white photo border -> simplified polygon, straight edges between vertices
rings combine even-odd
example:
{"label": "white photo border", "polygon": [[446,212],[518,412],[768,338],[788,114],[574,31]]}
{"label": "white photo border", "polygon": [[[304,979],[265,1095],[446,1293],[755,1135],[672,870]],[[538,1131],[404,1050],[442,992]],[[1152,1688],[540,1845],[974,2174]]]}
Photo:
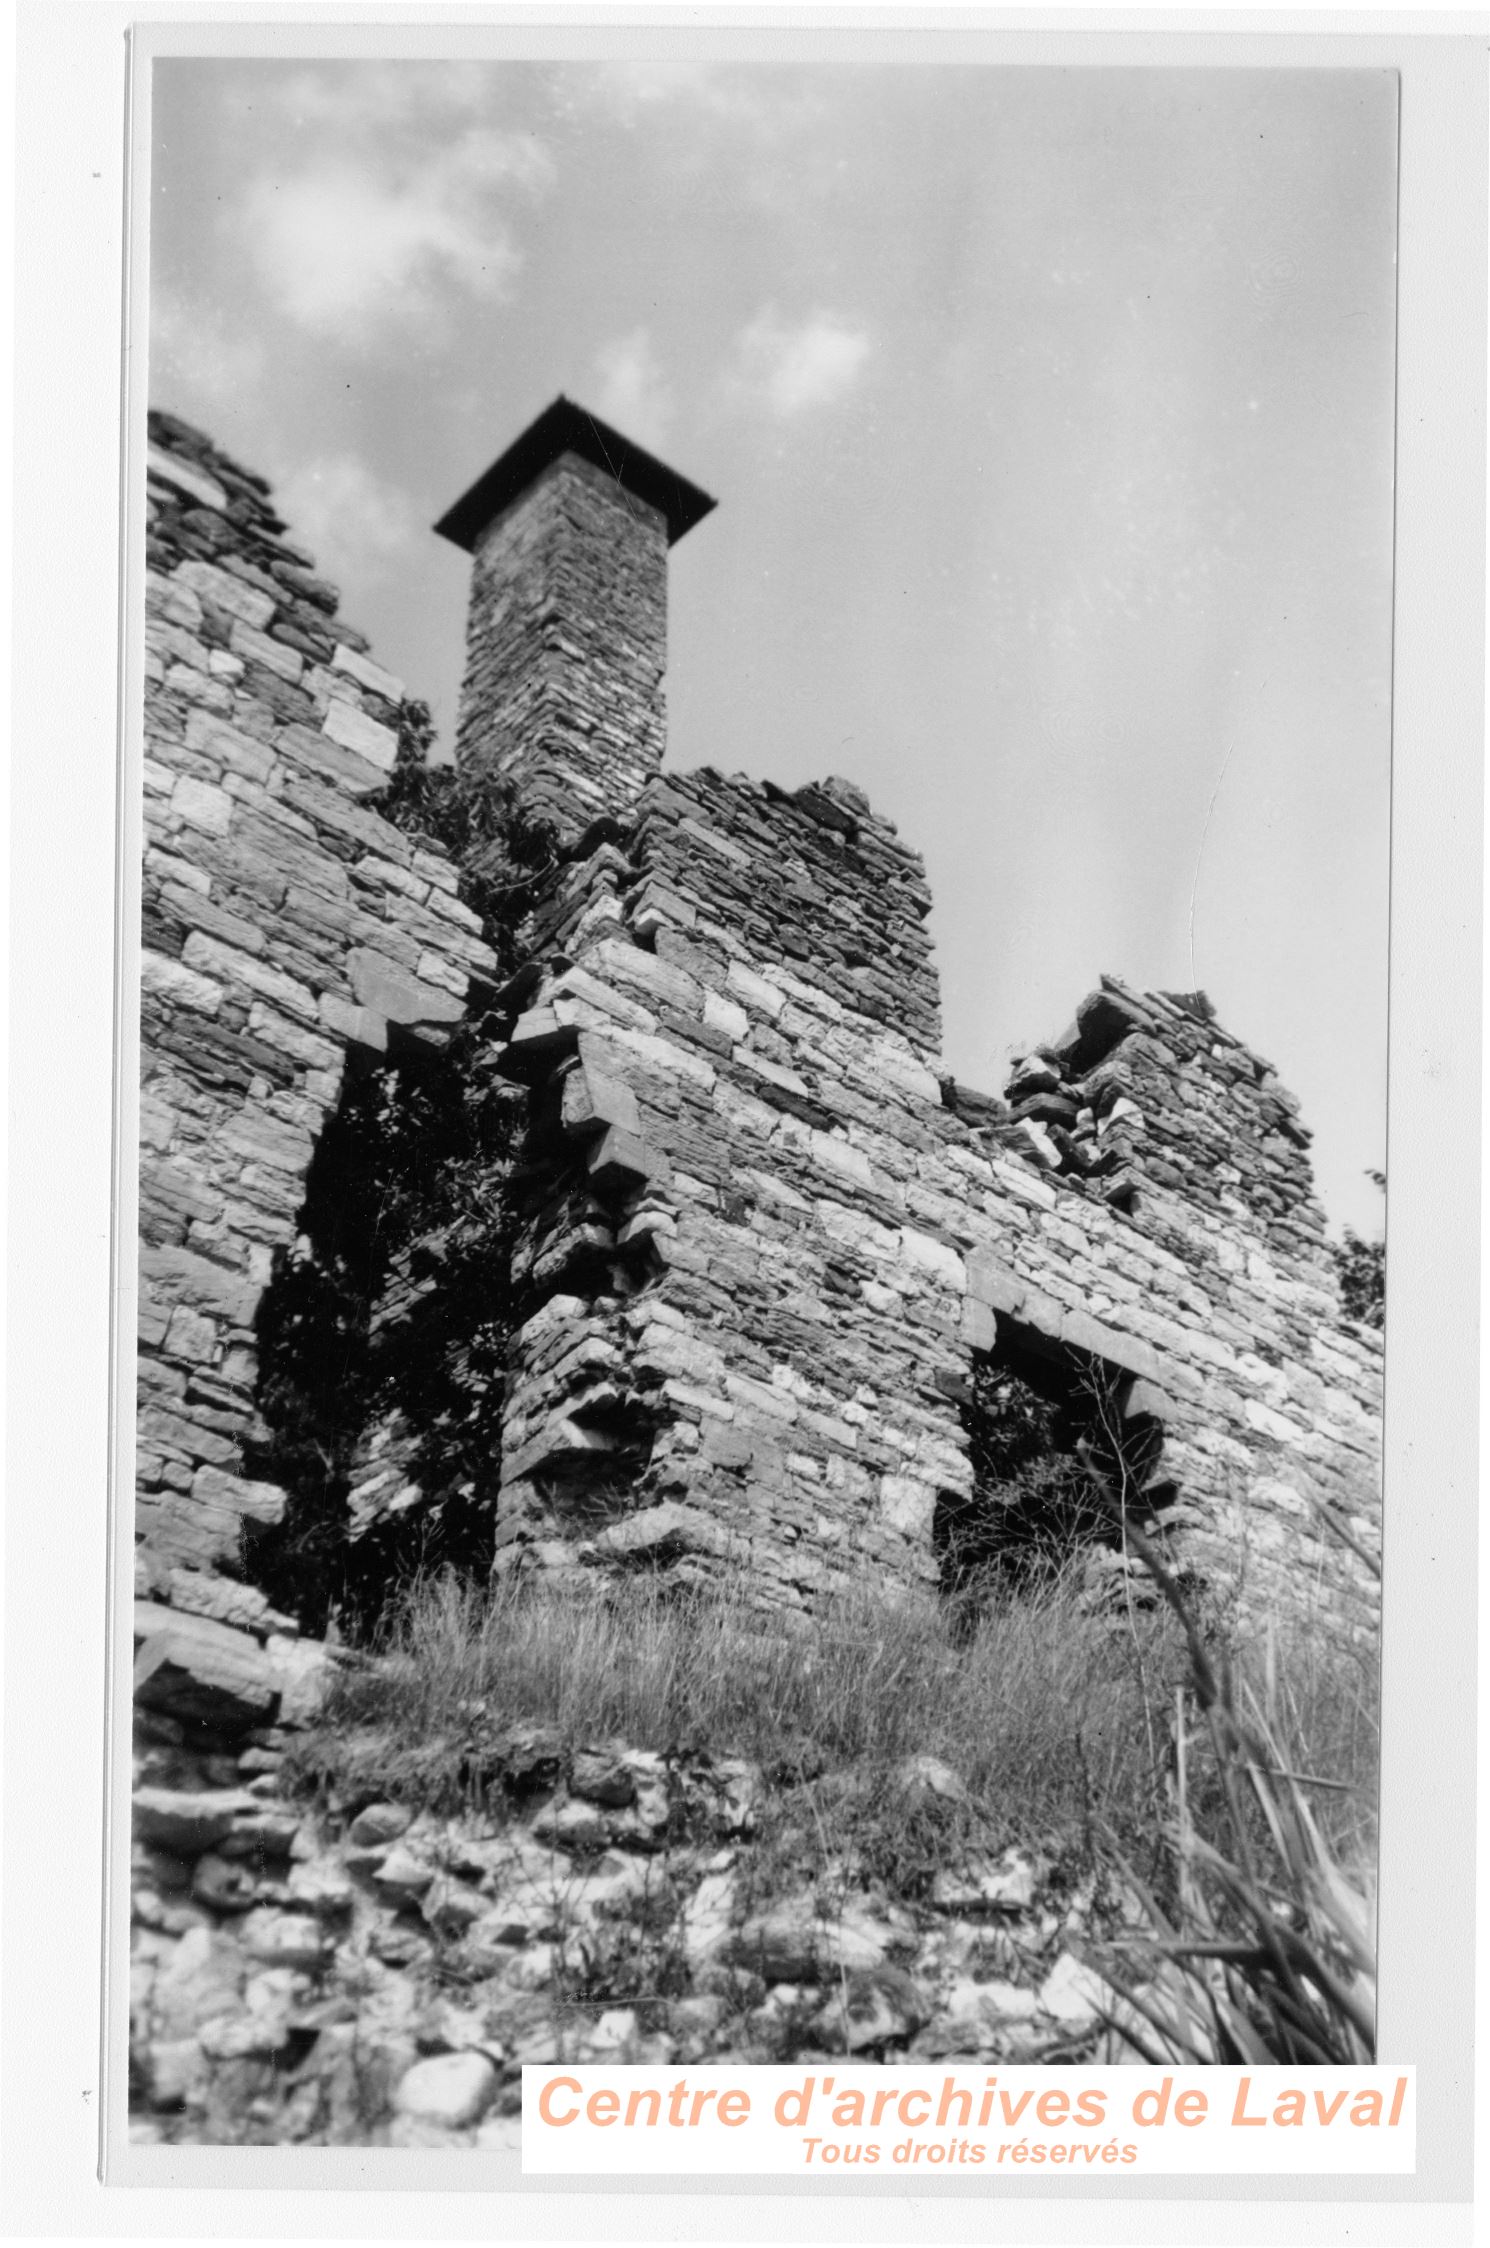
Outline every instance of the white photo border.
{"label": "white photo border", "polygon": [[[175,8],[145,23],[109,0],[19,9],[9,1495],[6,1520],[6,2224],[21,2234],[1244,2240],[1469,2237],[1472,2162],[1485,525],[1485,17]],[[1380,67],[1401,73],[1380,2052],[1418,2065],[1421,2105],[1417,2178],[1259,2182],[1087,2194],[1051,2180],[995,2198],[977,2180],[939,2188],[742,2181],[522,2181],[513,2158],[388,2150],[110,2148],[101,2183],[104,2042],[119,2097],[123,1759],[105,1756],[106,1642],[115,1720],[128,1690],[128,1428],[111,1431],[111,1398],[131,1395],[137,681],[119,644],[129,612],[120,494],[137,522],[144,396],[130,379],[146,266],[129,221],[149,150],[125,133],[130,70],[140,100],[160,53],[574,54],[634,52],[638,40],[765,58]],[[101,2017],[100,1932],[108,1925],[110,2007]]]}

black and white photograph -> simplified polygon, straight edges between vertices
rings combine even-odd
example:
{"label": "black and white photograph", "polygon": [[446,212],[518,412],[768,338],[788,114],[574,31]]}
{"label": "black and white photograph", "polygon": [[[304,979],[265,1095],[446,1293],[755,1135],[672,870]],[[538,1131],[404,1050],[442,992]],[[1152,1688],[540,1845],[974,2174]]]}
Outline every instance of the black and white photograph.
{"label": "black and white photograph", "polygon": [[1375,2054],[1398,80],[1394,70],[198,58],[158,59],[150,84],[129,2097],[135,2146],[516,2148],[523,2064],[1367,2064]]}
{"label": "black and white photograph", "polygon": [[321,10],[18,5],[10,903],[0,2229],[18,2236],[1465,2242],[1473,2228],[1477,1687],[1488,129],[1480,20],[906,11]]}

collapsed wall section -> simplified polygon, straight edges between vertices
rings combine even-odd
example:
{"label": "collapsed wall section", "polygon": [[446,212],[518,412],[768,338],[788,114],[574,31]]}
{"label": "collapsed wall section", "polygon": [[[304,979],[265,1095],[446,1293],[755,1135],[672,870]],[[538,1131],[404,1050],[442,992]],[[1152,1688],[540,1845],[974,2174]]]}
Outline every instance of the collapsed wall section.
{"label": "collapsed wall section", "polygon": [[1157,1186],[1171,1193],[1176,1220],[1185,1209],[1215,1217],[1259,1239],[1280,1262],[1323,1277],[1331,1271],[1324,1243],[1326,1228],[1307,1153],[1312,1136],[1300,1119],[1298,1099],[1279,1083],[1276,1070],[1220,1025],[1205,994],[1136,993],[1106,976],[1063,1037],[1018,1061],[1007,1089],[1007,1140],[1044,1170],[1094,1185],[1105,1199],[1125,1208]]}
{"label": "collapsed wall section", "polygon": [[[1374,1627],[1380,1542],[1381,1338],[1344,1318],[1296,1108],[1271,1067],[1220,1026],[1204,996],[1136,992],[1108,976],[1078,1011],[1078,1030],[1015,1068],[1009,1109],[970,1132],[1002,1194],[1026,1205],[1025,1223],[986,1229],[968,1273],[972,1318],[1007,1322],[1078,1363],[1104,1365],[1127,1379],[1126,1410],[1159,1421],[1165,1445],[1157,1493],[1180,1550],[1212,1583],[1239,1591],[1254,1609],[1322,1594],[1324,1607],[1367,1628]],[[1030,1099],[1055,1097],[1068,1106],[1033,1120]]]}
{"label": "collapsed wall section", "polygon": [[491,958],[444,852],[416,847],[368,804],[386,784],[398,750],[403,688],[369,658],[364,638],[336,617],[337,599],[273,512],[265,486],[172,416],[152,414],[148,488],[141,1041],[137,1635],[158,1695],[174,1684],[182,1705],[272,1707],[293,1626],[241,1574],[243,1534],[282,1516],[286,1494],[243,1473],[243,1445],[258,1433],[256,1313],[277,1263],[292,1247],[316,1137],[338,1098],[348,1055],[441,1044],[463,1014],[472,978],[490,974]]}
{"label": "collapsed wall section", "polygon": [[528,1318],[514,1345],[499,1532],[502,1562],[746,1564],[769,1596],[801,1602],[867,1565],[889,1582],[932,1581],[938,1503],[967,1504],[973,1481],[963,1411],[973,1359],[1015,1339],[1100,1386],[1122,1416],[1163,1429],[1163,1463],[1138,1502],[1206,1581],[1258,1606],[1313,1590],[1368,1628],[1379,1534],[1379,1345],[1343,1321],[1291,1104],[1267,1068],[1212,1022],[1204,1002],[1134,994],[1110,978],[1081,1008],[1080,1042],[1040,1064],[1069,1107],[1029,1134],[1030,1064],[1015,1075],[1013,1108],[936,1077],[936,993],[922,921],[928,900],[919,864],[851,787],[835,782],[795,795],[707,772],[655,783],[630,831],[569,871],[566,920],[551,936],[569,967],[527,990],[505,1065],[534,1086]]}

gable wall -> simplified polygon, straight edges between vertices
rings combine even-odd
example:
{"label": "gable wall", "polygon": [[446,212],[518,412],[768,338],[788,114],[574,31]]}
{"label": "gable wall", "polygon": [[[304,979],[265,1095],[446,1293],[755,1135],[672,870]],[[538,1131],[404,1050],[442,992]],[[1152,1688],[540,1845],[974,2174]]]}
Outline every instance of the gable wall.
{"label": "gable wall", "polygon": [[215,1633],[242,1626],[259,1645],[291,1628],[241,1576],[242,1527],[279,1518],[285,1494],[243,1475],[242,1444],[255,1432],[256,1311],[277,1260],[291,1249],[315,1139],[339,1094],[348,1053],[382,1054],[392,1038],[439,1043],[463,1012],[470,977],[491,967],[476,918],[457,900],[457,872],[441,852],[420,850],[368,807],[395,762],[403,688],[369,658],[362,636],[336,619],[336,596],[287,537],[261,486],[183,424],[152,416],[147,530],[137,1507],[141,1637],[194,1636],[227,1667],[253,1672],[253,1649]]}

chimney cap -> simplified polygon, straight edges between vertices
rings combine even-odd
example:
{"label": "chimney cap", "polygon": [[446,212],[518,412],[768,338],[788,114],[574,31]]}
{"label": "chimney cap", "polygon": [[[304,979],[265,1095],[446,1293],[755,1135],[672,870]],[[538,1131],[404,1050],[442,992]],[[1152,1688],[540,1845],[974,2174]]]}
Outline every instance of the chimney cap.
{"label": "chimney cap", "polygon": [[483,530],[550,465],[566,452],[575,453],[612,476],[623,487],[664,514],[671,546],[717,505],[713,498],[634,442],[561,394],[464,493],[434,526],[437,533],[470,553]]}

